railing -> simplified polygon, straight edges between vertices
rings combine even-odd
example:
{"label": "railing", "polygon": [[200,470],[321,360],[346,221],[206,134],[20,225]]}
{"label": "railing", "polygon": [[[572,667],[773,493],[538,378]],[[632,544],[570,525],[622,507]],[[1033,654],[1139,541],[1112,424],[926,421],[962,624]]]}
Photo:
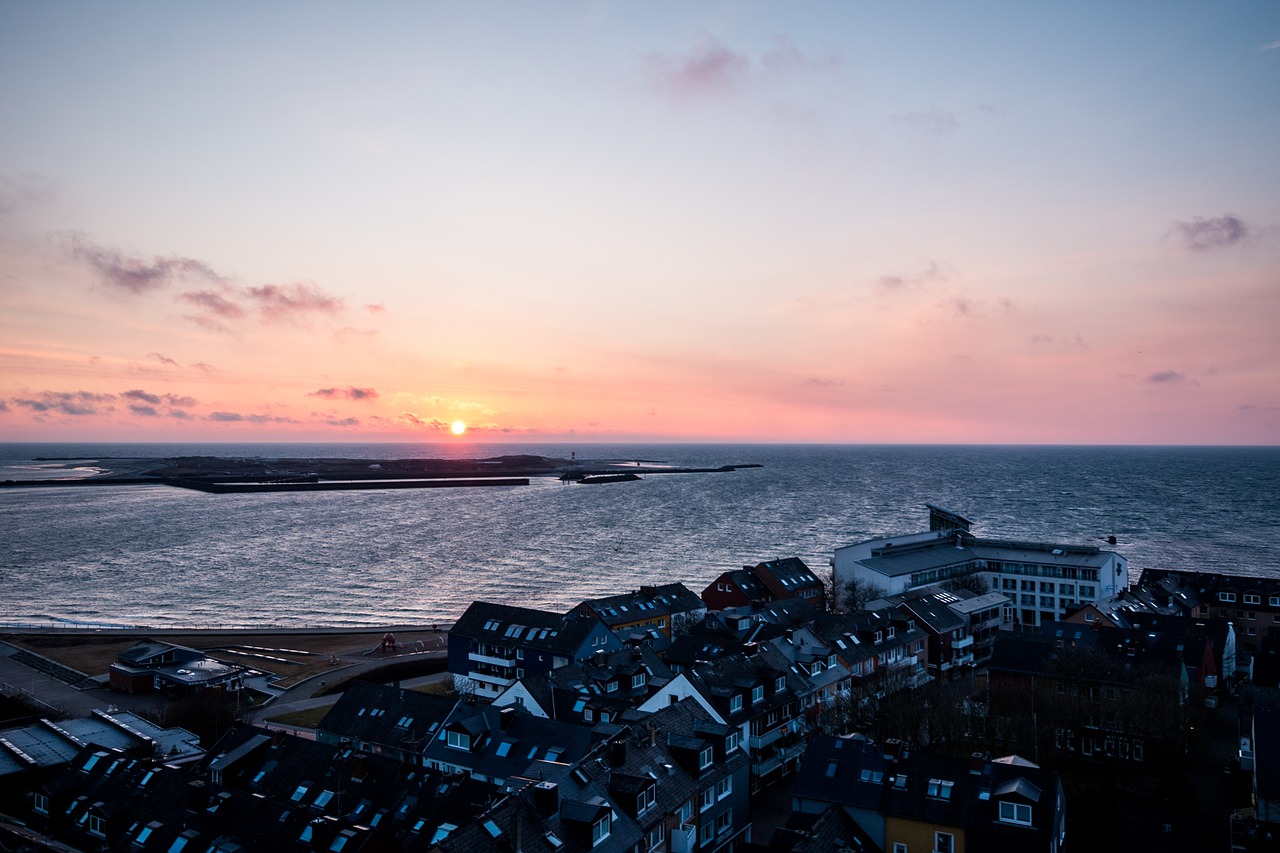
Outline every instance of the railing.
{"label": "railing", "polygon": [[501,668],[509,668],[515,665],[516,661],[516,657],[503,657],[495,655],[488,655],[478,652],[469,652],[468,657],[470,661],[487,664]]}
{"label": "railing", "polygon": [[750,750],[757,750],[769,745],[777,740],[783,735],[784,731],[782,727],[778,727],[764,734],[750,737],[748,743]]}
{"label": "railing", "polygon": [[964,639],[953,641],[951,645],[953,649],[957,649],[966,648],[973,645],[975,641],[973,635],[967,635]]}

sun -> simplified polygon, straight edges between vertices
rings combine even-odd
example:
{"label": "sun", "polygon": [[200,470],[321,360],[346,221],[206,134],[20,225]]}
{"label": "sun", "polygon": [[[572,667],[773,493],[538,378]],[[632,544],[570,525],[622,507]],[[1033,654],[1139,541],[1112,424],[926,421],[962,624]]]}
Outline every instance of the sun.
{"label": "sun", "polygon": [[453,434],[457,435],[461,435],[467,430],[467,425],[462,421],[455,421],[451,424],[450,428]]}

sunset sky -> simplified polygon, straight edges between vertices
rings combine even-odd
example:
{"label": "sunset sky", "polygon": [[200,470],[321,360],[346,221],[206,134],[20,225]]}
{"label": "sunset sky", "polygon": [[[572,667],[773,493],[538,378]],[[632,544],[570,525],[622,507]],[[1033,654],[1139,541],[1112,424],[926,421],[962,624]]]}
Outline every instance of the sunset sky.
{"label": "sunset sky", "polygon": [[1280,2],[674,2],[670,3],[0,2],[0,441],[210,441],[619,440],[954,443],[1276,444],[1280,438]]}

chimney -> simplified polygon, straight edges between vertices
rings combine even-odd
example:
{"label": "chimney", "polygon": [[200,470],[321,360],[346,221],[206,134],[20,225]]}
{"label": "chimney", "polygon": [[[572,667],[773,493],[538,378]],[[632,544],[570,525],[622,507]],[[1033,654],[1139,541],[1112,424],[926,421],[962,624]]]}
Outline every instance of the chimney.
{"label": "chimney", "polygon": [[199,811],[204,809],[208,804],[208,792],[206,784],[203,780],[194,780],[188,783],[187,790],[187,808],[193,811]]}
{"label": "chimney", "polygon": [[509,729],[516,716],[516,711],[514,707],[507,706],[501,709],[499,713],[499,718],[500,730],[505,732]]}
{"label": "chimney", "polygon": [[558,810],[558,784],[551,782],[544,781],[536,783],[533,787],[533,799],[534,805],[540,815],[547,817],[555,814]]}
{"label": "chimney", "polygon": [[369,769],[369,758],[364,752],[353,752],[349,760],[349,770],[351,778],[355,780],[362,780],[368,775]]}
{"label": "chimney", "polygon": [[610,742],[610,761],[613,766],[618,767],[624,764],[626,760],[626,740],[620,737]]}

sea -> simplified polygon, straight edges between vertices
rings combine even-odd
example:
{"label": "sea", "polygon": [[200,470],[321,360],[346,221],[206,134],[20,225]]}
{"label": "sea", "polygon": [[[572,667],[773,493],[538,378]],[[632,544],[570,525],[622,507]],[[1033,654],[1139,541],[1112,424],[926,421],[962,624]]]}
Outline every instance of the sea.
{"label": "sea", "polygon": [[1104,547],[1127,556],[1134,581],[1144,567],[1276,577],[1280,572],[1280,447],[1200,447],[936,446],[704,444],[0,444],[0,480],[90,475],[94,460],[202,455],[245,458],[481,458],[517,454],[693,467],[756,464],[730,472],[652,474],[634,482],[582,485],[535,477],[529,486],[215,495],[158,485],[72,488],[0,488],[0,624],[41,626],[254,627],[368,627],[451,624],[474,599],[562,611],[586,599],[679,580],[698,593],[722,572],[771,559],[797,557],[826,577],[835,548],[867,539],[927,530],[929,503],[962,514],[982,536]]}

